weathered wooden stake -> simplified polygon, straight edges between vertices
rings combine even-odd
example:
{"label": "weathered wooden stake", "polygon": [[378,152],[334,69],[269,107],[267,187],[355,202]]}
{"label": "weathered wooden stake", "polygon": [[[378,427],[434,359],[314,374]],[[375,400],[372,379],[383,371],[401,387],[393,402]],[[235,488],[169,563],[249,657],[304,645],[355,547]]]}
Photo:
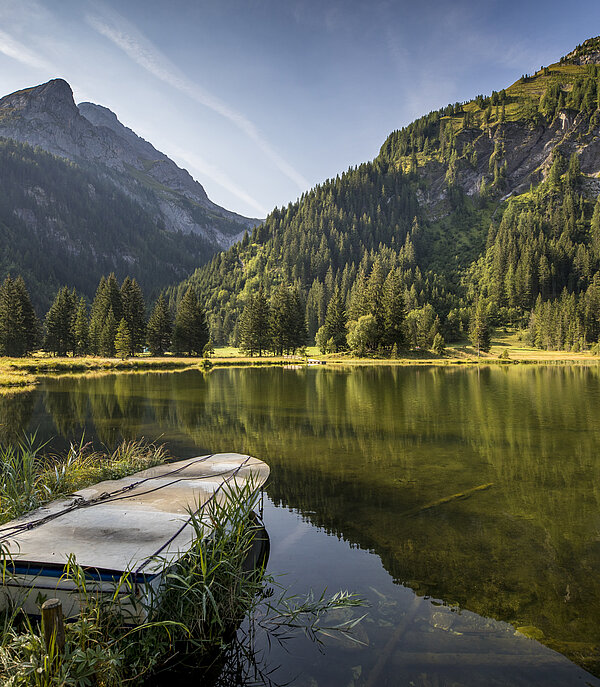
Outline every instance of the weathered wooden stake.
{"label": "weathered wooden stake", "polygon": [[58,599],[49,599],[43,603],[41,608],[42,616],[42,627],[45,645],[48,653],[52,653],[52,647],[54,643],[55,653],[62,653],[65,645],[65,634],[62,607],[62,602]]}

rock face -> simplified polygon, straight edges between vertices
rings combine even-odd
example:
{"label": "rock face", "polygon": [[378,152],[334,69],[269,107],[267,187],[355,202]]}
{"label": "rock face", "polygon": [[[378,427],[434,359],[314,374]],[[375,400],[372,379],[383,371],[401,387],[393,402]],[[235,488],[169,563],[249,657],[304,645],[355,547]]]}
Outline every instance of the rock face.
{"label": "rock face", "polygon": [[115,114],[107,108],[90,103],[75,104],[69,83],[61,79],[54,79],[44,84],[13,93],[0,99],[0,136],[39,147],[51,153],[95,168],[148,210],[158,213],[168,231],[198,234],[215,245],[215,250],[227,247],[242,236],[245,230],[261,220],[243,217],[218,206],[209,199],[203,187],[185,170],[180,168],[169,158],[119,122]]}
{"label": "rock face", "polygon": [[573,51],[567,55],[564,59],[568,62],[579,65],[591,65],[600,64],[600,37],[594,37],[586,40]]}
{"label": "rock face", "polygon": [[[572,153],[577,153],[584,176],[590,186],[600,174],[600,127],[590,123],[590,116],[564,109],[550,126],[528,126],[521,122],[511,122],[501,123],[484,132],[479,129],[464,129],[455,137],[459,151],[466,143],[472,146],[477,155],[477,163],[471,166],[461,159],[457,169],[457,182],[466,194],[471,196],[479,192],[484,178],[489,178],[489,161],[495,150],[501,151],[500,160],[506,164],[506,197],[528,190],[531,183],[536,184],[546,177],[552,164],[554,150],[558,150],[568,160]],[[422,196],[422,203],[431,209],[434,216],[438,217],[449,213],[449,208],[445,202],[447,196],[446,165],[435,160],[418,169],[420,174],[427,180],[427,191]]]}

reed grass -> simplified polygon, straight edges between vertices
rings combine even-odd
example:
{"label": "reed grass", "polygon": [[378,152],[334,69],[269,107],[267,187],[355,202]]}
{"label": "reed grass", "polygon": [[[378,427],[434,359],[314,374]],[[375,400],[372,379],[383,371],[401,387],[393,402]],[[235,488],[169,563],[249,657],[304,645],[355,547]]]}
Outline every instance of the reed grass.
{"label": "reed grass", "polygon": [[79,444],[72,444],[64,457],[44,452],[48,444],[37,443],[35,434],[23,438],[14,444],[0,445],[0,524],[19,516],[40,506],[49,501],[103,480],[120,478],[165,462],[170,456],[164,447],[142,440],[122,442],[113,452],[105,453],[95,451],[82,439]]}

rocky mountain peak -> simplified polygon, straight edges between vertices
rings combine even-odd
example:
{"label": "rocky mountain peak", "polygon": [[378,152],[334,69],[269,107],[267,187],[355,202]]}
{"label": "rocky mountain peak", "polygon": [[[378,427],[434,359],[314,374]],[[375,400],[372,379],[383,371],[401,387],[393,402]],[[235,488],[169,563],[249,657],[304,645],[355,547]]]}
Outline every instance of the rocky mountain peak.
{"label": "rocky mountain peak", "polygon": [[600,64],[600,37],[596,37],[585,40],[582,44],[578,46],[562,60],[579,65],[596,64]]}
{"label": "rocky mountain peak", "polygon": [[24,89],[3,97],[0,101],[0,107],[14,115],[18,114],[29,118],[38,115],[51,115],[62,118],[71,119],[78,116],[78,111],[75,104],[71,87],[65,80],[57,78],[35,87]]}
{"label": "rocky mountain peak", "polygon": [[168,231],[201,235],[217,249],[225,248],[242,236],[245,230],[258,222],[222,208],[212,202],[199,182],[167,156],[121,123],[113,112],[105,107],[91,103],[75,104],[71,87],[65,80],[57,78],[40,85],[15,92],[0,99],[0,136],[33,146],[37,146],[50,153],[96,169],[102,177],[108,176],[118,188],[160,217]]}

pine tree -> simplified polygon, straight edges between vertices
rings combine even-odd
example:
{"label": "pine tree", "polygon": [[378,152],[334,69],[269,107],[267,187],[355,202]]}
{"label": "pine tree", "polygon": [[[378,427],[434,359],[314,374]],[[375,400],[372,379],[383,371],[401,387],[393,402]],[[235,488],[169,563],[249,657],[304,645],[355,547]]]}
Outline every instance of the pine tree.
{"label": "pine tree", "polygon": [[77,303],[75,290],[71,291],[66,286],[61,288],[57,294],[53,303],[46,316],[45,323],[46,334],[44,344],[45,350],[52,352],[60,356],[64,356],[75,349],[75,344],[73,336],[73,324],[75,319],[76,301]]}
{"label": "pine tree", "polygon": [[89,349],[89,328],[87,308],[84,297],[81,297],[76,313],[72,329],[72,337],[74,344],[74,353],[77,355],[85,355]]}
{"label": "pine tree", "polygon": [[195,288],[189,286],[178,305],[173,332],[173,342],[174,350],[178,352],[185,352],[189,355],[202,355],[203,350],[209,339],[209,333],[205,313],[199,302]]}
{"label": "pine tree", "polygon": [[147,341],[152,355],[163,355],[169,348],[171,344],[172,326],[172,320],[170,311],[166,300],[163,294],[161,294],[155,305],[147,325]]}
{"label": "pine tree", "polygon": [[122,318],[118,326],[114,341],[114,345],[117,356],[124,360],[129,356],[132,346],[132,339],[128,324],[124,317]]}
{"label": "pine tree", "polygon": [[146,333],[146,319],[145,315],[146,309],[144,298],[142,291],[136,280],[126,277],[122,284],[120,292],[122,308],[122,316],[125,320],[128,326],[131,336],[131,344],[130,355],[135,355],[143,350]]}

